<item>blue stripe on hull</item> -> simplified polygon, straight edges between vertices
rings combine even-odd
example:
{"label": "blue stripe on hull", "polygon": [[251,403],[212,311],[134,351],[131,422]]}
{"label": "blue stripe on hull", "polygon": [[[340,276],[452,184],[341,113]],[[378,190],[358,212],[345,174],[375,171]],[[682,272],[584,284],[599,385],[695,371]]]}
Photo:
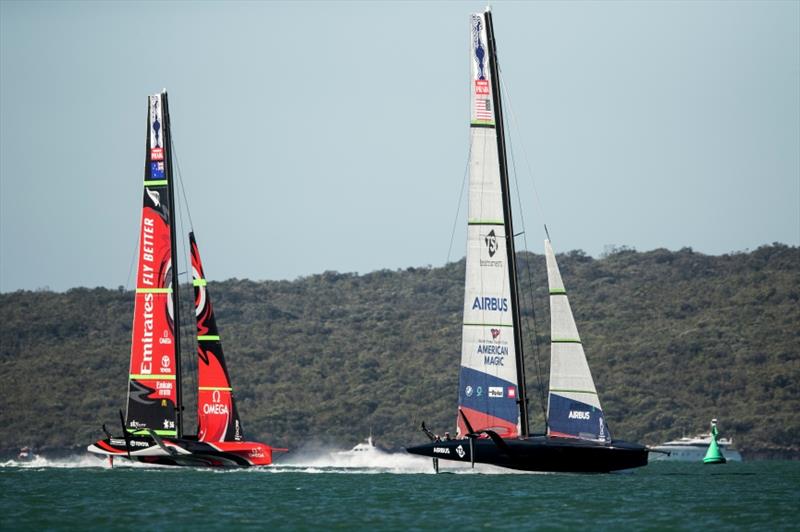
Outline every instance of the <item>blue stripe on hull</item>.
{"label": "blue stripe on hull", "polygon": [[470,368],[461,367],[459,383],[459,405],[480,412],[502,419],[514,424],[518,421],[519,412],[516,400],[517,389],[516,384]]}
{"label": "blue stripe on hull", "polygon": [[551,392],[549,399],[549,409],[548,424],[550,432],[559,435],[588,439],[605,440],[610,440],[610,434],[602,410],[579,401],[566,398]]}

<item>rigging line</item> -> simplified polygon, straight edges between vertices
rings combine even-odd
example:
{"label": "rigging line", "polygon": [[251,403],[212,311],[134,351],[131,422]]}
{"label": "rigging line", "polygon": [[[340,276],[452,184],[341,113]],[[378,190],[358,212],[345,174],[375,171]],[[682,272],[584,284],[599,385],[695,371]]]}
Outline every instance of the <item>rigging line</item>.
{"label": "rigging line", "polygon": [[[183,211],[185,208],[190,225],[191,230],[193,231],[193,225],[183,182],[182,175],[178,161],[174,140],[170,137],[170,146],[173,158],[176,164],[177,172],[183,198],[183,202],[175,202],[177,206],[177,218],[174,222],[179,223],[179,227],[185,231],[183,219]],[[181,274],[187,288],[186,293],[192,293],[192,302],[193,300],[193,288],[189,276],[191,267],[191,263],[187,249],[186,238],[181,238],[182,259],[184,260],[185,268],[182,273],[178,264],[174,265],[178,273],[178,282],[181,283]],[[186,324],[178,324],[178,332],[181,336],[181,347],[195,345],[195,335],[190,334],[191,326]],[[182,378],[190,377],[196,381],[195,366],[191,362],[194,357],[189,357],[190,362],[185,367]],[[181,309],[182,316],[195,316],[195,311],[193,305],[189,313],[185,312],[190,309],[185,297],[183,302],[179,301],[177,305],[183,305],[185,309]],[[183,361],[183,354],[182,352],[178,354]],[[183,408],[185,408],[187,402],[184,400]]]}
{"label": "rigging line", "polygon": [[[542,203],[539,195],[531,165],[524,146],[524,143],[521,148],[531,182],[535,198],[539,211],[543,225],[546,225],[546,218]],[[503,77],[500,77],[500,81],[505,97],[506,106],[508,110],[515,128],[522,139],[521,129],[515,115],[512,104],[510,94]]]}
{"label": "rigging line", "polygon": [[178,179],[180,186],[184,204],[186,209],[191,231],[194,231],[192,218],[191,215],[182,177],[182,173],[180,169],[179,161],[177,155],[177,149],[176,151],[174,140],[170,137],[170,141],[172,152],[173,157],[176,164]]}
{"label": "rigging line", "polygon": [[445,264],[449,264],[456,230],[460,212],[460,208],[462,204],[465,187],[467,179],[472,148],[472,143],[470,140],[469,145],[468,155],[462,180],[461,189],[457,206],[457,209],[452,228],[450,242],[448,250],[447,257]]}
{"label": "rigging line", "polygon": [[[539,344],[537,330],[537,324],[534,301],[533,300],[533,284],[531,273],[530,261],[526,260],[526,275],[528,287],[527,293],[528,297],[528,302],[531,308],[533,341],[534,361],[536,369],[537,383],[540,399],[540,404],[543,413],[545,424],[547,424],[547,418],[545,402],[544,389],[542,378]],[[518,204],[518,210],[523,231],[522,233],[524,248],[528,251],[527,235],[519,185],[518,174],[516,170],[516,161],[514,154],[513,142],[510,134],[508,137],[508,144],[510,155]],[[508,97],[507,91],[504,85],[504,91]]]}
{"label": "rigging line", "polygon": [[139,245],[139,240],[140,236],[138,234],[134,242],[134,246],[129,266],[129,271],[126,279],[125,288],[126,291],[130,289],[130,285],[133,267],[133,265],[137,257],[137,253]]}

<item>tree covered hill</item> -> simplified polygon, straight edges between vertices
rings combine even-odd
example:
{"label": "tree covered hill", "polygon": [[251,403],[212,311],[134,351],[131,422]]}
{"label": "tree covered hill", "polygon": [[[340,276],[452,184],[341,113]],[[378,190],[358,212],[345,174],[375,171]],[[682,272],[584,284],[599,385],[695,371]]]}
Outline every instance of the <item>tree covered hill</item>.
{"label": "tree covered hill", "polygon": [[[711,257],[685,249],[675,252],[661,249],[643,253],[622,248],[598,260],[577,251],[558,256],[562,274],[613,436],[651,444],[703,430],[712,416],[720,419],[721,431],[744,452],[800,454],[800,249],[776,244],[750,252]],[[292,281],[255,282],[235,279],[209,283],[246,437],[295,448],[308,443],[350,446],[372,430],[380,444],[397,448],[426,439],[417,429],[423,420],[438,432],[455,429],[464,261],[441,267],[378,271],[363,275],[329,272]],[[63,293],[22,291],[0,295],[0,387],[4,396],[0,413],[0,451],[8,452],[30,443],[44,449],[84,447],[98,438],[103,421],[117,428],[117,411],[125,402],[133,301],[131,291],[78,288]],[[546,386],[549,369],[549,317],[543,256],[525,253],[518,256],[526,337],[526,359],[532,428],[544,427],[538,384]],[[195,429],[193,323],[183,331],[187,433]],[[534,328],[539,348],[533,348]]]}

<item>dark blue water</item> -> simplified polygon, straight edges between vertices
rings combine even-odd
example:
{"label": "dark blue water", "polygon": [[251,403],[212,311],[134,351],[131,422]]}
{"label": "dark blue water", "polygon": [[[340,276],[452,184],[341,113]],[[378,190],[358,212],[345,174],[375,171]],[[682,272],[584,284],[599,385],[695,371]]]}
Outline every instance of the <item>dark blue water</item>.
{"label": "dark blue water", "polygon": [[344,468],[299,465],[236,471],[87,467],[97,463],[81,458],[74,461],[22,467],[7,464],[0,468],[0,529],[173,529],[310,529],[314,528],[375,529],[512,529],[517,527],[555,529],[697,529],[701,528],[770,529],[797,529],[800,504],[800,462],[749,462],[712,466],[690,463],[656,463],[630,473],[602,475],[547,474],[485,474],[461,470],[457,473],[434,475],[417,466]]}

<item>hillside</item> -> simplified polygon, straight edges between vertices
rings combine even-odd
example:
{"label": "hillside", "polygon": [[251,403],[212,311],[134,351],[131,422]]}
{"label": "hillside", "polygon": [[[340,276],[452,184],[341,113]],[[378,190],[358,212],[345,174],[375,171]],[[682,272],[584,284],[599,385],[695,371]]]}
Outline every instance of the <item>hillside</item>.
{"label": "hillside", "polygon": [[[685,249],[675,252],[661,249],[643,253],[624,249],[597,260],[578,251],[558,256],[562,272],[611,430],[616,437],[654,443],[703,429],[711,417],[719,417],[721,429],[744,453],[798,455],[800,445],[800,249],[776,244],[750,252],[711,257]],[[209,283],[246,436],[296,448],[307,442],[350,446],[372,430],[382,445],[398,447],[424,440],[417,427],[422,419],[439,432],[454,428],[464,268],[464,260],[441,267],[374,272],[363,275],[329,272],[292,281],[256,282],[235,279]],[[0,387],[4,392],[0,417],[0,451],[8,452],[31,442],[43,449],[82,447],[98,438],[103,421],[116,428],[117,410],[124,406],[131,329],[132,293],[117,290],[76,288],[64,293],[19,291],[0,295]],[[547,379],[549,325],[543,256],[522,253],[518,258],[523,288],[531,281],[544,385]],[[533,350],[528,343],[527,362],[533,428],[542,429]],[[186,389],[192,389],[193,350],[184,348],[184,366],[189,368]],[[187,392],[187,431],[195,424],[192,394]],[[523,297],[525,321],[532,323],[530,297]],[[186,339],[195,331],[185,328]]]}

